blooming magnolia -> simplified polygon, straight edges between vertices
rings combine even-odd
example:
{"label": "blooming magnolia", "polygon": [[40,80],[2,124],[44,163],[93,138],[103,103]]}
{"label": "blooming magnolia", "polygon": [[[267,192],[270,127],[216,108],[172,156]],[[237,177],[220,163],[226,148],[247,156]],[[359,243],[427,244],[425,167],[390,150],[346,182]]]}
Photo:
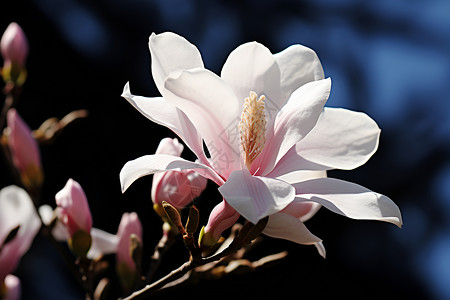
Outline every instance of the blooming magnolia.
{"label": "blooming magnolia", "polygon": [[25,186],[32,189],[35,188],[40,187],[43,181],[43,175],[39,148],[37,142],[32,135],[31,130],[23,120],[15,109],[12,108],[7,111],[7,138],[8,144],[12,158],[13,163],[18,171]]}
{"label": "blooming magnolia", "polygon": [[[266,216],[270,216],[264,233],[274,237],[289,239],[298,243],[321,245],[321,240],[308,231],[302,221],[313,214],[321,204],[337,213],[356,219],[370,219],[386,221],[400,226],[402,222],[399,209],[390,199],[355,184],[335,179],[324,178],[324,171],[335,168],[349,170],[364,164],[377,149],[380,130],[374,121],[364,114],[342,109],[324,108],[331,89],[331,79],[325,79],[321,63],[313,50],[300,45],[294,45],[274,55],[264,45],[254,42],[241,45],[230,54],[222,69],[220,77],[204,68],[200,54],[196,47],[178,35],[171,33],[152,34],[149,43],[152,60],[153,77],[162,97],[148,98],[132,95],[127,82],[122,94],[135,108],[152,121],[172,129],[198,157],[198,162],[191,162],[173,155],[159,154],[143,156],[124,165],[120,175],[123,192],[135,180],[142,176],[162,171],[192,169],[217,183],[226,204],[222,204],[214,211],[204,233],[210,241],[216,239],[221,230],[233,223],[241,215],[254,224]],[[203,141],[211,155],[208,159],[203,150]]]}
{"label": "blooming magnolia", "polygon": [[[22,189],[16,186],[10,186],[3,188],[0,192],[0,285],[0,299],[20,299],[20,282],[18,278],[10,274],[16,267],[20,259],[30,247],[35,236],[40,228],[41,223],[35,211],[33,203],[28,194]],[[5,243],[5,239],[7,238],[11,231],[18,227],[18,230],[13,239]]]}
{"label": "blooming magnolia", "polygon": [[58,216],[60,221],[64,224],[68,231],[69,237],[69,244],[76,255],[85,256],[91,246],[92,239],[90,234],[92,226],[92,218],[85,193],[79,183],[71,179],[69,179],[63,189],[56,194],[55,198],[58,209]]}
{"label": "blooming magnolia", "polygon": [[27,57],[29,49],[28,42],[26,37],[21,27],[17,23],[13,22],[8,26],[3,35],[0,42],[0,46],[1,54],[4,60],[3,75],[6,81],[13,81],[19,84],[22,84],[26,76],[26,72],[24,72],[25,66],[25,61]]}
{"label": "blooming magnolia", "polygon": [[[155,208],[159,208],[162,202],[165,201],[177,208],[181,209],[187,205],[194,199],[199,196],[206,187],[207,181],[203,176],[193,170],[184,170],[180,171],[167,171],[154,174],[151,195]],[[156,151],[156,154],[165,154],[169,155],[180,156],[184,147],[177,139],[165,138],[160,143]]]}

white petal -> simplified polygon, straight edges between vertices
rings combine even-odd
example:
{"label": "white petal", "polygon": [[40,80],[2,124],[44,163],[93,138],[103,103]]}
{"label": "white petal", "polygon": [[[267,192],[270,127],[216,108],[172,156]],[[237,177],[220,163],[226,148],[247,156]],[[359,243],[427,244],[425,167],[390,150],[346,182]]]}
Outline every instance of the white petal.
{"label": "white petal", "polygon": [[314,245],[316,248],[320,256],[321,255],[325,260],[326,256],[326,250],[323,244],[323,242],[317,242],[319,243],[315,243]]}
{"label": "white petal", "polygon": [[330,108],[325,108],[316,125],[307,136],[298,143],[295,148],[298,155],[309,161],[324,166],[323,170],[332,168],[349,170],[360,166],[366,162],[377,150],[380,133],[380,129],[374,121],[365,114],[344,109]]}
{"label": "white petal", "polygon": [[256,42],[250,42],[240,46],[231,52],[224,65],[221,72],[222,79],[230,85],[233,89],[242,106],[244,99],[249,96],[249,92],[253,91],[260,95],[265,95],[266,99],[266,114],[269,118],[274,115],[279,110],[286,100],[281,91],[280,84],[280,71],[277,63],[271,52],[264,46]]}
{"label": "white petal", "polygon": [[297,196],[294,201],[312,201],[320,204],[334,212],[353,219],[376,220],[389,222],[401,227],[402,223],[402,219],[400,211],[398,207],[392,200],[385,196],[372,191],[366,188],[356,184],[336,179],[328,178],[320,178],[294,184]]}
{"label": "white petal", "polygon": [[96,228],[91,229],[92,244],[87,254],[87,258],[94,259],[104,254],[109,254],[117,252],[117,247],[119,239],[117,235],[112,234]]}
{"label": "white petal", "polygon": [[[240,168],[240,163],[238,125],[240,119],[239,112],[239,103],[230,87],[219,77],[213,73],[205,69],[196,69],[171,74],[166,80],[165,86],[172,94],[167,96],[166,100],[184,112],[193,123],[204,140],[210,152],[213,167],[223,176],[227,177],[231,171]],[[228,164],[220,170],[214,165],[222,160]]]}
{"label": "white petal", "polygon": [[319,59],[314,51],[311,49],[301,45],[293,45],[274,55],[281,72],[281,87],[285,95],[289,95],[299,87],[309,82],[324,79],[324,74],[322,66]]}
{"label": "white petal", "polygon": [[199,67],[203,67],[202,59],[198,49],[184,38],[172,32],[167,32],[157,35],[153,33],[152,34],[149,39],[149,47],[151,55],[151,65],[153,78],[157,87],[162,95],[165,95],[164,83],[165,79],[172,71],[181,70],[186,70]]}
{"label": "white petal", "polygon": [[253,176],[246,169],[233,172],[226,182],[218,189],[226,201],[238,212],[249,221],[255,224],[261,219],[278,212],[287,206],[294,198],[295,191],[291,185],[277,179]]}
{"label": "white petal", "polygon": [[[20,225],[20,228],[15,239],[7,245],[15,249],[21,256],[25,253],[31,245],[34,238],[40,228],[41,224],[40,220],[35,210],[33,202],[27,192],[21,188],[16,186],[10,186],[3,188],[0,192],[0,243],[2,243],[11,230]],[[18,244],[13,246],[12,244]]]}
{"label": "white petal", "polygon": [[123,193],[134,181],[141,177],[159,172],[170,170],[175,170],[194,169],[203,176],[214,181],[220,186],[224,181],[209,167],[200,163],[191,162],[179,157],[162,154],[155,155],[147,155],[128,162],[124,165],[120,173],[120,180]]}
{"label": "white petal", "polygon": [[[272,171],[268,177],[276,178],[284,181],[291,184],[293,183],[297,183],[301,181],[305,181],[318,178],[323,178],[327,177],[327,172],[323,170],[317,171],[309,171],[302,170],[298,171],[285,174],[283,174],[279,176],[272,176]],[[277,165],[276,169],[279,166]]]}
{"label": "white petal", "polygon": [[152,121],[168,128],[175,132],[184,142],[197,156],[202,163],[207,163],[207,161],[203,151],[203,146],[201,138],[193,124],[185,114],[180,110],[166,101],[161,97],[150,98],[132,95],[130,91],[129,83],[126,83],[122,95],[126,100],[136,108],[139,112]]}
{"label": "white petal", "polygon": [[263,232],[266,235],[276,238],[289,240],[301,244],[306,244],[306,245],[319,243],[321,240],[310,232],[304,224],[298,219],[290,215],[282,213],[276,213],[278,214],[271,215],[267,224]]}
{"label": "white petal", "polygon": [[292,147],[307,135],[316,124],[323,107],[327,100],[331,89],[331,79],[325,79],[318,81],[311,82],[302,86],[293,93],[288,101],[276,115],[273,125],[268,125],[265,146],[262,152],[254,162],[252,166],[252,173],[259,167],[258,175],[264,175],[271,171],[276,164],[288,151]]}
{"label": "white petal", "polygon": [[[52,234],[54,238],[58,241],[67,241],[70,236],[68,231],[66,227],[60,222],[57,220],[52,230]],[[56,216],[56,214],[52,207],[49,205],[43,205],[39,207],[39,213],[44,224],[48,226],[53,220]]]}

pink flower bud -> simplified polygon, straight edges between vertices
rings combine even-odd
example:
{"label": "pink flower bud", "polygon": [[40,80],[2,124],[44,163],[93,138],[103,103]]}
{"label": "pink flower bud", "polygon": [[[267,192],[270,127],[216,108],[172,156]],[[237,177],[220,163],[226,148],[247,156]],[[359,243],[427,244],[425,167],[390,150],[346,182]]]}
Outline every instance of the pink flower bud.
{"label": "pink flower bud", "polygon": [[203,228],[200,234],[199,240],[199,244],[206,247],[213,246],[218,240],[221,236],[222,232],[234,225],[240,216],[238,212],[234,209],[224,200],[220,203],[211,211],[207,225]]}
{"label": "pink flower bud", "polygon": [[31,133],[31,130],[23,120],[15,109],[9,109],[7,115],[8,137],[8,144],[11,154],[13,162],[19,173],[25,186],[30,187],[40,187],[43,180],[43,176],[41,164],[40,153],[38,145]]}
{"label": "pink flower bud", "polygon": [[136,270],[136,266],[133,260],[131,250],[131,246],[130,235],[135,234],[138,239],[142,241],[142,226],[137,214],[134,212],[129,213],[124,213],[120,222],[118,231],[117,235],[119,238],[116,257],[117,257],[117,265],[125,265],[129,271],[133,272]]}
{"label": "pink flower bud", "polygon": [[4,284],[4,292],[0,286],[0,296],[2,300],[19,300],[21,297],[21,286],[19,278],[13,275],[9,274],[5,277]]}
{"label": "pink flower bud", "polygon": [[29,48],[27,39],[21,27],[17,23],[13,22],[8,26],[3,35],[0,42],[1,53],[6,64],[7,63],[13,63],[17,64],[21,69],[23,67],[28,54]]}
{"label": "pink flower bud", "polygon": [[[165,201],[177,208],[182,208],[189,204],[194,199],[200,195],[206,187],[207,179],[201,176],[196,172],[192,170],[184,170],[180,171],[168,171],[155,174],[153,178],[152,190],[151,194],[153,202],[156,204],[160,204]],[[156,154],[167,154],[169,155],[180,156],[183,149],[183,145],[179,143],[177,139],[165,138],[160,143],[156,151]]]}
{"label": "pink flower bud", "polygon": [[69,232],[70,237],[74,237],[75,234],[80,231],[90,234],[92,226],[92,218],[87,199],[85,194],[80,184],[72,179],[69,179],[63,189],[56,194],[55,198],[58,209],[58,216],[60,221],[65,225]]}

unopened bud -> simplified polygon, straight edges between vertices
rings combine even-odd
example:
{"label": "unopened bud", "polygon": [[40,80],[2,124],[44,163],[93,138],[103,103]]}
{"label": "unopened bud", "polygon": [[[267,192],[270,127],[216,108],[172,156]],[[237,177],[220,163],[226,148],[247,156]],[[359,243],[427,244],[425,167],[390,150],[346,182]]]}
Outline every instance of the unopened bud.
{"label": "unopened bud", "polygon": [[163,201],[162,204],[165,211],[169,219],[178,229],[182,235],[184,235],[186,231],[181,221],[181,217],[178,210],[170,204],[167,202]]}
{"label": "unopened bud", "polygon": [[188,221],[187,219],[186,227],[186,231],[189,235],[193,235],[196,231],[199,223],[199,213],[198,209],[194,206],[191,206],[189,212]]}

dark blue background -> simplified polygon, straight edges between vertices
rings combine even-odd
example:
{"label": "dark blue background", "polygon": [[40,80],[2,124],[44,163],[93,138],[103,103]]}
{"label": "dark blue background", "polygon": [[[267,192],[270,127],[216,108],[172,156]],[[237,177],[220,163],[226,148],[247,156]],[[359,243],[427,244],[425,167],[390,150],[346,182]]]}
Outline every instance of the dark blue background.
{"label": "dark blue background", "polygon": [[[121,195],[118,174],[124,162],[154,152],[160,139],[173,133],[148,121],[120,97],[124,83],[130,81],[134,95],[159,96],[150,74],[150,57],[147,45],[149,34],[172,31],[185,37],[201,50],[206,67],[218,73],[228,54],[241,43],[255,40],[265,44],[274,54],[297,42],[315,49],[321,60],[326,74],[334,82],[328,105],[366,112],[377,122],[382,130],[379,150],[367,164],[354,171],[333,171],[328,175],[358,183],[390,197],[400,206],[405,225],[401,230],[390,224],[350,220],[323,209],[306,225],[323,240],[327,250],[327,259],[323,260],[315,252],[314,247],[297,245],[285,241],[269,239],[255,254],[268,254],[288,248],[291,255],[280,265],[259,272],[183,289],[167,294],[172,297],[193,293],[200,298],[211,297],[215,293],[236,298],[253,295],[268,298],[277,296],[307,298],[314,296],[333,297],[450,299],[450,0],[396,0],[361,1],[353,0],[275,1],[101,0],[93,1],[71,0],[16,0],[2,3],[0,14],[0,32],[13,20],[21,25],[29,38],[30,53],[27,65],[29,75],[17,110],[33,129],[49,117],[61,117],[73,110],[84,108],[90,111],[90,117],[72,124],[54,144],[41,147],[46,177],[43,193],[43,202],[53,204],[54,194],[63,187],[68,178],[74,178],[83,186],[90,202],[95,226],[115,233],[123,211],[137,211],[144,225],[147,258],[159,238],[160,222],[151,209],[150,189],[151,177],[139,179],[126,194]],[[25,257],[17,273],[22,277],[25,299],[80,299],[80,293],[45,240],[39,238]],[[209,189],[198,201],[205,223],[208,211],[219,199],[211,183]],[[183,262],[187,258],[176,254],[185,252],[180,243],[165,259],[161,275]],[[10,184],[10,177],[1,174],[2,187]],[[194,156],[186,150],[185,157],[190,159]]]}

